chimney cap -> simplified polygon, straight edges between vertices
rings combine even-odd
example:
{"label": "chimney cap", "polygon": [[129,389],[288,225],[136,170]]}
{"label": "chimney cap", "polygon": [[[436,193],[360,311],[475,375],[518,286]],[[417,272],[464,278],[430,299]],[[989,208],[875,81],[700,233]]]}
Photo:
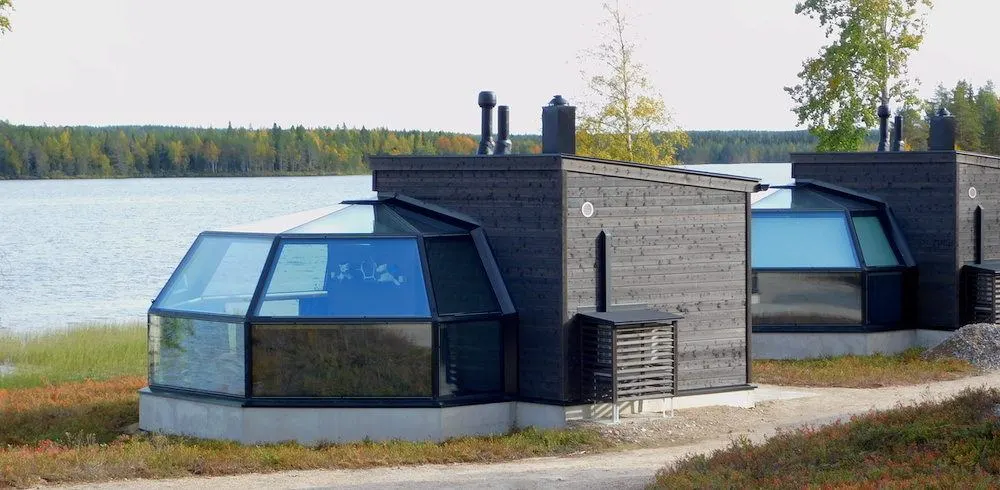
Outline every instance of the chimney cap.
{"label": "chimney cap", "polygon": [[557,94],[550,100],[549,105],[558,106],[563,106],[569,104],[563,96]]}
{"label": "chimney cap", "polygon": [[497,99],[495,93],[491,91],[480,91],[478,98],[478,103],[480,107],[493,107],[497,104]]}

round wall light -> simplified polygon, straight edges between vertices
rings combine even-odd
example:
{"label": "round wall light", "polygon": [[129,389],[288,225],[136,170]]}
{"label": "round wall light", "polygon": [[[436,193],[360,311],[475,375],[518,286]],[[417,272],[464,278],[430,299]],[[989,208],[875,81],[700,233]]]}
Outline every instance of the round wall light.
{"label": "round wall light", "polygon": [[970,187],[968,191],[968,194],[970,198],[974,199],[977,197],[978,193],[976,188],[974,187]]}
{"label": "round wall light", "polygon": [[595,209],[592,203],[588,201],[583,203],[581,210],[584,217],[589,218],[594,215]]}

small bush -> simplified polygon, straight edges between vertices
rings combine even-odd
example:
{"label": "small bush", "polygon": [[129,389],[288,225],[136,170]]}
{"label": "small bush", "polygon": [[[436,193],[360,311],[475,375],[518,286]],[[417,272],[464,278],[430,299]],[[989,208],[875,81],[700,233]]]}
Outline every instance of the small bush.
{"label": "small bush", "polygon": [[988,488],[1000,484],[1000,426],[995,411],[1000,401],[1000,391],[993,389],[965,390],[958,396],[945,402],[916,405],[854,418],[849,422],[818,428],[807,428],[781,434],[760,445],[738,442],[709,456],[692,457],[658,473],[653,488],[800,488],[813,487],[912,488]]}

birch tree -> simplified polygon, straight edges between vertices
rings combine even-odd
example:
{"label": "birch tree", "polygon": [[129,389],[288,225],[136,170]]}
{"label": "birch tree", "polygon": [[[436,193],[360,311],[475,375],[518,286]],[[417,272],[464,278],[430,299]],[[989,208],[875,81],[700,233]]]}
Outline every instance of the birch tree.
{"label": "birch tree", "polygon": [[877,106],[894,104],[898,107],[908,107],[918,104],[916,96],[916,81],[909,77],[907,67],[911,55],[917,51],[924,38],[926,15],[932,7],[932,0],[806,0],[796,5],[795,13],[817,20],[831,43],[821,48],[818,56],[805,61],[799,74],[800,84],[784,88],[796,105],[794,109],[800,125],[805,124],[819,140],[817,151],[857,151],[862,145],[866,134],[878,124]]}
{"label": "birch tree", "polygon": [[601,24],[605,39],[597,47],[585,52],[584,63],[595,65],[596,74],[587,78],[593,108],[584,107],[577,134],[577,152],[586,156],[659,165],[675,164],[677,150],[687,146],[689,139],[685,133],[676,129],[664,101],[649,79],[644,66],[636,57],[636,44],[631,38],[630,26],[625,13],[616,1],[614,6],[603,4],[607,17]]}

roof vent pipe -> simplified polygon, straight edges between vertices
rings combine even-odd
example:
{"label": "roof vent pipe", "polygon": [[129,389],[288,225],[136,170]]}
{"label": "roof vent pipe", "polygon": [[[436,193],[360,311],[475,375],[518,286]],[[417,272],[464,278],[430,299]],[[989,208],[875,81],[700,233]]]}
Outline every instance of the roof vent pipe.
{"label": "roof vent pipe", "polygon": [[897,114],[894,119],[893,126],[893,135],[891,143],[891,151],[896,152],[901,151],[902,141],[902,129],[903,117],[901,114]]}
{"label": "roof vent pipe", "polygon": [[877,152],[885,152],[887,147],[888,139],[888,120],[890,113],[888,106],[884,103],[878,107],[877,115],[880,121],[880,135]]}
{"label": "roof vent pipe", "polygon": [[482,111],[481,138],[477,154],[482,155],[490,155],[494,153],[495,146],[492,134],[492,110],[496,105],[497,100],[495,94],[491,91],[481,91],[478,97],[478,103]]}
{"label": "roof vent pipe", "polygon": [[512,143],[510,139],[509,122],[509,106],[501,105],[498,108],[498,128],[497,141],[495,151],[495,155],[505,155],[511,153]]}

